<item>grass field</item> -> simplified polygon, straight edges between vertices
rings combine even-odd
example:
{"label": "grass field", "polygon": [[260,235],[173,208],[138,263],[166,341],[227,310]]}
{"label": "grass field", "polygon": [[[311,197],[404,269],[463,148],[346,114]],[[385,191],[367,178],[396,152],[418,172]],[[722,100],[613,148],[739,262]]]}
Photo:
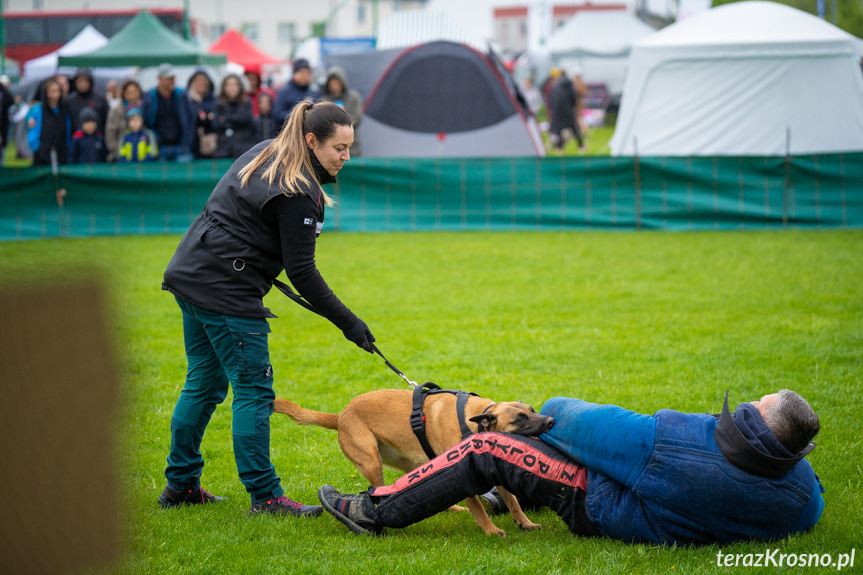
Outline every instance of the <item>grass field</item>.
{"label": "grass field", "polygon": [[[739,544],[720,549],[725,553],[761,553],[777,547],[783,553],[857,553],[855,571],[863,564],[861,460],[863,365],[863,231],[792,232],[600,233],[588,232],[357,234],[324,233],[318,243],[318,265],[337,294],[370,325],[383,352],[412,379],[473,391],[496,400],[522,400],[538,408],[550,397],[562,395],[618,404],[647,414],[666,407],[695,412],[718,412],[726,388],[734,405],[787,386],[809,399],[822,419],[819,446],[808,458],[826,485],[826,510],[819,524],[810,532],[776,542]],[[249,501],[237,477],[231,445],[229,400],[216,411],[203,443],[205,488],[232,499],[224,505],[163,511],[157,505],[169,442],[169,421],[185,371],[180,314],[171,296],[159,290],[161,275],[180,237],[168,236],[0,243],[0,273],[4,286],[25,282],[56,281],[95,263],[109,285],[126,400],[117,436],[126,542],[120,563],[108,572],[193,574],[210,573],[620,573],[824,572],[799,568],[733,569],[716,567],[718,547],[670,548],[574,537],[549,509],[529,514],[543,531],[521,533],[507,515],[493,520],[509,534],[506,539],[484,537],[469,513],[446,513],[380,538],[357,538],[329,516],[308,520],[246,517]],[[270,342],[278,395],[318,410],[338,411],[351,397],[366,391],[404,385],[383,363],[347,342],[338,330],[274,292],[265,299],[276,315]],[[312,504],[318,486],[327,482],[348,493],[367,486],[339,451],[334,431],[296,426],[285,417],[272,416],[272,456],[288,496]]]}

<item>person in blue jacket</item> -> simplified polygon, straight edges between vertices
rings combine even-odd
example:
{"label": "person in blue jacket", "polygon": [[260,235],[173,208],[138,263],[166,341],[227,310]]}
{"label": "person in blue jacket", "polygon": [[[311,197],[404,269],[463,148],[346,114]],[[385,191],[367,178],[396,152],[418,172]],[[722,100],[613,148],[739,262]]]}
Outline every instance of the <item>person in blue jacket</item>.
{"label": "person in blue jacket", "polygon": [[741,403],[733,414],[729,412],[727,392],[721,415],[683,413],[666,408],[648,416],[611,405],[601,405],[570,398],[554,398],[546,402],[540,413],[556,418],[554,428],[535,439],[494,432],[476,433],[390,486],[378,487],[357,495],[343,495],[327,484],[317,492],[325,509],[355,533],[379,534],[383,527],[403,527],[433,515],[470,496],[484,493],[497,484],[514,493],[523,505],[547,505],[567,523],[572,533],[585,536],[609,536],[623,541],[663,544],[704,544],[776,539],[812,528],[818,521],[824,508],[822,484],[804,457],[815,447],[810,441],[819,430],[819,419],[805,399],[788,389],[749,403]]}
{"label": "person in blue jacket", "polygon": [[157,138],[152,131],[143,127],[143,114],[140,108],[134,107],[126,112],[127,124],[127,129],[118,151],[118,163],[150,162],[158,159],[159,153]]}
{"label": "person in blue jacket", "polygon": [[28,143],[33,153],[33,165],[51,165],[51,151],[55,153],[58,164],[68,164],[68,151],[71,144],[72,124],[71,115],[63,99],[62,87],[56,76],[45,81],[40,91],[39,100],[33,104],[27,113],[25,119],[28,130]]}
{"label": "person in blue jacket", "polygon": [[165,161],[189,162],[193,159],[191,148],[195,126],[195,118],[191,117],[190,107],[187,102],[182,89],[175,87],[175,75],[173,67],[168,64],[161,64],[157,71],[157,86],[146,93],[143,98],[143,109],[145,126],[157,134],[160,153],[159,159]]}
{"label": "person in blue jacket", "polygon": [[312,81],[312,73],[308,60],[299,57],[292,62],[292,77],[277,93],[272,113],[280,127],[297,104],[303,101],[316,102],[321,96],[321,91]]}

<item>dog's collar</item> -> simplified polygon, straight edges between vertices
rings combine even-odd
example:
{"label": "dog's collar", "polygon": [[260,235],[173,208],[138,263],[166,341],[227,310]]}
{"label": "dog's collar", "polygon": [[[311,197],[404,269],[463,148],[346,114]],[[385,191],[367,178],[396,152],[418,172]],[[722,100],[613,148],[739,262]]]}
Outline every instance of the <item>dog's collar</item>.
{"label": "dog's collar", "polygon": [[485,414],[490,408],[496,405],[496,403],[490,403],[481,413],[481,414]]}

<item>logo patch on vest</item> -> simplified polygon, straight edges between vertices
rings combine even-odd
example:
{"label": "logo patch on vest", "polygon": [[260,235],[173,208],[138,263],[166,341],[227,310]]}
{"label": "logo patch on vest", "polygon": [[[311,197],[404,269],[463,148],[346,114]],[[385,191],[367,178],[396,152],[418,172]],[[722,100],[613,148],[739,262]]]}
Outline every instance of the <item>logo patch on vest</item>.
{"label": "logo patch on vest", "polygon": [[306,226],[314,226],[316,222],[315,221],[313,218],[304,218],[303,224]]}

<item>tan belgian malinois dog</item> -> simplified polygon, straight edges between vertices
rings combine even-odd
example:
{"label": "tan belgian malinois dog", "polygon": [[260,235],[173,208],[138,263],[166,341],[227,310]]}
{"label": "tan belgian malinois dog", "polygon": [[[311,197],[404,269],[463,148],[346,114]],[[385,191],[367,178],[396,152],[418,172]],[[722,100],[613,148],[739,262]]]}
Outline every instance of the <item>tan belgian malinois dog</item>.
{"label": "tan belgian malinois dog", "polygon": [[[352,399],[340,414],[323,413],[309,410],[285,399],[274,399],[274,410],[289,416],[301,425],[315,425],[338,431],[338,441],[342,451],[372,486],[384,486],[383,463],[408,473],[429,460],[410,426],[413,392],[408,390],[387,389],[364,393]],[[537,414],[533,408],[521,402],[505,402],[496,404],[491,400],[471,395],[465,406],[465,419],[471,433],[480,430],[501,432],[527,436],[536,436],[551,429],[554,424],[553,417]],[[456,395],[451,393],[437,393],[426,396],[423,406],[426,423],[426,438],[435,453],[439,454],[463,440],[456,411]],[[527,518],[514,496],[502,487],[496,486],[517,525],[522,529],[534,530],[542,527]],[[506,536],[505,531],[494,526],[477,495],[466,499],[467,506],[485,533]]]}

